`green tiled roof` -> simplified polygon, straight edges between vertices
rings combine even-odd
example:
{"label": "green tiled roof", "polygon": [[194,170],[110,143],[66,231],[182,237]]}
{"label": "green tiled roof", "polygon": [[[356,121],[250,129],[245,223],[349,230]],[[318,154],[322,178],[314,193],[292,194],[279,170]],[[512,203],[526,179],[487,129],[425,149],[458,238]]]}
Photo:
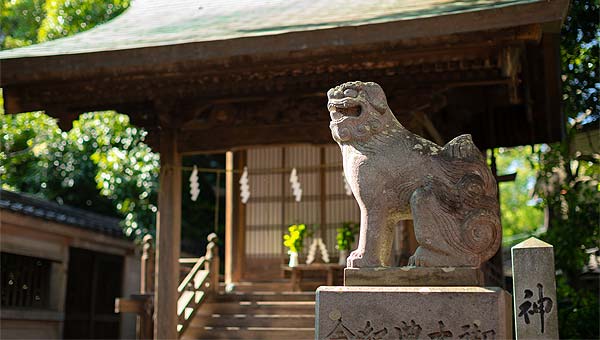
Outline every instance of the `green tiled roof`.
{"label": "green tiled roof", "polygon": [[202,0],[134,0],[130,8],[113,20],[90,30],[73,36],[39,44],[0,52],[0,59],[72,54],[180,44],[279,34],[288,32],[307,31],[346,26],[355,26],[438,16],[490,9],[499,7],[541,2],[546,0],[464,0],[460,1],[438,0],[385,0],[369,1],[335,0],[265,0],[261,1],[235,0],[210,1]]}

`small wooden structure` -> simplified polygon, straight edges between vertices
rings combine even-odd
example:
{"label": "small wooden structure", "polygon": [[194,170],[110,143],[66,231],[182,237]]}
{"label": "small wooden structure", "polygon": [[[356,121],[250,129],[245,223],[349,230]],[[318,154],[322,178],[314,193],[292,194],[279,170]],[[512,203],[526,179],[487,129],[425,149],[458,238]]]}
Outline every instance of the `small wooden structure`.
{"label": "small wooden structure", "polygon": [[0,52],[1,84],[8,114],[40,109],[57,118],[64,129],[83,111],[113,109],[129,115],[134,124],[149,130],[149,141],[161,155],[158,236],[157,241],[155,306],[156,338],[176,338],[181,212],[181,156],[189,153],[227,151],[226,196],[225,275],[227,283],[239,280],[244,274],[245,206],[238,200],[238,171],[246,164],[248,147],[302,143],[322,145],[331,144],[325,95],[328,88],[349,80],[377,81],[388,93],[389,103],[399,120],[412,130],[442,144],[460,133],[471,133],[481,149],[561,140],[564,120],[561,112],[560,84],[559,31],[569,5],[567,0],[486,0],[463,2],[444,0],[381,2],[353,2],[324,0],[220,3],[200,4],[194,0],[138,0],[120,17],[94,29],[74,36],[24,48]]}
{"label": "small wooden structure", "polygon": [[104,216],[40,199],[29,195],[12,192],[0,189],[0,238],[2,282],[0,316],[1,322],[0,339],[28,339],[103,338],[107,339],[130,338],[135,336],[135,320],[129,316],[115,314],[112,307],[115,297],[134,292],[139,284],[139,259],[134,243],[124,237],[118,219]]}

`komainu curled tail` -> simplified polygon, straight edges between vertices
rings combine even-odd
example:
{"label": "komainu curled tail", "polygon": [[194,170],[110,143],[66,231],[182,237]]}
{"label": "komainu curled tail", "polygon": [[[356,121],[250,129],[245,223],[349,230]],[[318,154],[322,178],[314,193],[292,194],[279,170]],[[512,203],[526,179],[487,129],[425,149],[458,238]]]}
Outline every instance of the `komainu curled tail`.
{"label": "komainu curled tail", "polygon": [[470,135],[460,135],[447,144],[439,154],[444,176],[427,178],[423,187],[414,192],[411,202],[416,236],[420,246],[409,261],[409,265],[426,266],[470,266],[477,267],[495,254],[500,244],[501,230],[496,183],[480,152],[473,143]]}

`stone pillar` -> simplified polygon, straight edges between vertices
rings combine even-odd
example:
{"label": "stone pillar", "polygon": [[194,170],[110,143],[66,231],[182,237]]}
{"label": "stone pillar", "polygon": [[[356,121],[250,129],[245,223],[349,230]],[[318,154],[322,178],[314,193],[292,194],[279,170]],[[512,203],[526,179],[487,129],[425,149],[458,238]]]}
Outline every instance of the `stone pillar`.
{"label": "stone pillar", "polygon": [[533,237],[511,248],[512,256],[513,289],[515,326],[517,339],[559,339],[554,259],[553,246]]}
{"label": "stone pillar", "polygon": [[161,163],[159,192],[158,196],[157,233],[155,292],[155,339],[178,339],[177,328],[177,304],[178,296],[180,244],[181,228],[181,157],[177,150],[176,129],[163,129],[160,136],[160,155]]}

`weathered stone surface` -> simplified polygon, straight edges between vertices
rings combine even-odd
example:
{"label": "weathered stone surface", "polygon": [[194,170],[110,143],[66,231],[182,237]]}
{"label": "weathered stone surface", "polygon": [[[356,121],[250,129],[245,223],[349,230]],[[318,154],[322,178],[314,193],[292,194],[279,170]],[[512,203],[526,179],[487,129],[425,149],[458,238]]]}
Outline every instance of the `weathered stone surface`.
{"label": "weathered stone surface", "polygon": [[515,326],[517,339],[559,339],[558,324],[558,312],[557,308],[555,275],[553,246],[536,238],[533,237],[511,248],[512,258]]}
{"label": "weathered stone surface", "polygon": [[462,287],[321,287],[317,290],[316,305],[316,339],[466,339],[512,339],[512,312],[510,295],[500,288]]}
{"label": "weathered stone surface", "polygon": [[348,258],[348,268],[381,267],[389,266],[393,229],[401,219],[414,219],[415,235],[419,245],[409,264],[428,267],[478,267],[496,253],[500,243],[501,233],[496,182],[481,153],[473,143],[470,135],[460,135],[442,147],[410,132],[400,124],[388,106],[384,92],[379,85],[371,82],[364,83],[356,81],[343,84],[328,91],[328,108],[331,118],[330,126],[334,140],[340,145],[343,158],[344,173],[361,210],[361,223],[358,247]]}
{"label": "weathered stone surface", "polygon": [[344,285],[347,286],[484,286],[484,277],[482,272],[479,268],[473,267],[386,267],[384,268],[346,268],[344,271]]}

